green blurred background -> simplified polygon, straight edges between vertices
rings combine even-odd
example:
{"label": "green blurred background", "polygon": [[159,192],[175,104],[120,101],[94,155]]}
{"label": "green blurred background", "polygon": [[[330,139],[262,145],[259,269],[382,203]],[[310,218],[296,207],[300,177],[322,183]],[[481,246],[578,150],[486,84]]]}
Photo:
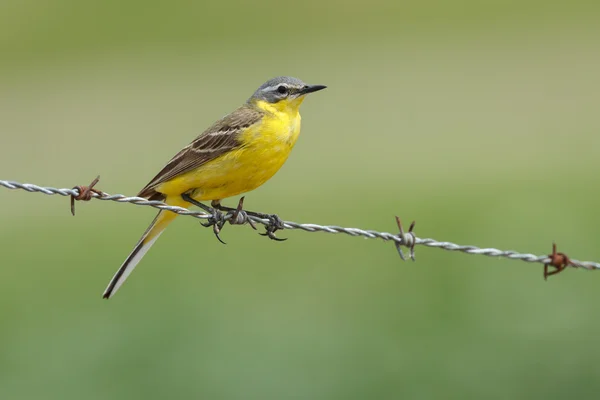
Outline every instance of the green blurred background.
{"label": "green blurred background", "polygon": [[[289,74],[330,87],[303,104],[303,133],[288,163],[268,184],[246,197],[247,208],[279,213],[286,220],[394,231],[394,214],[416,222],[418,236],[547,255],[554,239],[562,251],[582,260],[600,260],[599,176],[600,3],[585,1],[412,1],[192,2],[3,0],[0,11],[0,178],[60,187],[86,184],[99,173],[103,191],[134,195],[171,156],[216,119],[239,106],[266,78]],[[143,398],[268,399],[595,398],[600,390],[600,317],[600,273],[571,270],[543,282],[541,266],[418,247],[416,263],[402,263],[391,243],[287,230],[285,244],[268,241],[246,227],[225,227],[225,247],[192,218],[178,218],[114,299],[103,302],[100,293],[154,215],[153,209],[110,203],[80,203],[77,218],[70,217],[67,199],[1,189],[0,194],[0,399],[122,399]]]}

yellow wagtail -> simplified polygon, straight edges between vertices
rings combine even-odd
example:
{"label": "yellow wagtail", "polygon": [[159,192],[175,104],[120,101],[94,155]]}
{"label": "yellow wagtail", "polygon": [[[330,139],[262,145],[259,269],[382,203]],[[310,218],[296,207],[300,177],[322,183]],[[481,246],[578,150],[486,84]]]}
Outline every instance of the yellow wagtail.
{"label": "yellow wagtail", "polygon": [[[301,119],[298,109],[307,94],[324,89],[324,85],[308,85],[294,77],[277,77],[266,82],[258,88],[245,104],[215,123],[173,157],[169,163],[139,192],[138,196],[153,200],[161,200],[168,204],[187,208],[193,203],[213,215],[205,226],[212,226],[217,236],[224,221],[221,211],[235,212],[235,209],[221,206],[222,199],[250,191],[262,185],[274,175],[286,161],[300,133]],[[167,226],[178,215],[173,212],[161,210],[147,229],[133,250],[111,280],[103,295],[104,299],[112,297]],[[270,219],[273,226],[267,228],[267,235],[275,240],[273,232],[283,224],[277,216],[246,211],[247,214]],[[210,200],[212,207],[199,203]],[[241,210],[241,200],[237,210]]]}

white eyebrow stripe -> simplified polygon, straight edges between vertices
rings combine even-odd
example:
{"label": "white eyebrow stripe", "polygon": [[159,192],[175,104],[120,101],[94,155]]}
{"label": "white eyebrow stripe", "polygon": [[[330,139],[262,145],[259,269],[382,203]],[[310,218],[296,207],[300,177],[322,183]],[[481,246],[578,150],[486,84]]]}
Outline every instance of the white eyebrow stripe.
{"label": "white eyebrow stripe", "polygon": [[276,90],[279,86],[283,86],[287,88],[290,88],[290,85],[286,83],[280,83],[274,86],[265,87],[263,90],[264,91],[269,91]]}

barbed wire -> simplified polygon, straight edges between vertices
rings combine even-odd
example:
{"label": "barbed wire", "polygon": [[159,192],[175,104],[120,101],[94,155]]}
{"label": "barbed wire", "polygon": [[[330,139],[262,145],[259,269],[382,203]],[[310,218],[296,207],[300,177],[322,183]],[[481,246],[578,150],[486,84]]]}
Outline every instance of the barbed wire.
{"label": "barbed wire", "polygon": [[[412,231],[414,227],[414,221],[408,231],[404,232],[400,219],[396,217],[400,233],[396,234],[356,228],[351,228],[332,225],[322,225],[289,221],[283,221],[283,229],[297,229],[309,232],[320,232],[349,235],[394,242],[400,255],[404,259],[402,247],[410,248],[410,256],[414,261],[414,247],[418,245],[465,253],[504,258],[532,263],[544,264],[544,277],[560,272],[567,266],[592,270],[600,269],[600,263],[589,261],[581,261],[569,258],[563,253],[556,253],[556,244],[553,244],[553,252],[549,255],[537,255],[493,248],[482,248],[470,245],[463,245],[427,238],[419,238]],[[105,201],[112,201],[120,203],[129,203],[140,206],[148,206],[162,210],[168,210],[179,214],[201,219],[210,219],[213,215],[200,211],[194,211],[181,207],[169,205],[161,201],[149,200],[144,198],[127,196],[120,194],[113,195],[81,186],[70,189],[38,186],[34,184],[3,180],[0,180],[0,186],[10,189],[54,195],[66,196],[80,200],[88,200],[92,198]],[[272,225],[272,220],[249,215],[246,215],[243,220],[237,222],[231,219],[236,217],[229,213],[224,218],[234,224],[243,224],[250,221],[267,226]],[[548,266],[555,267],[554,271],[548,273]]]}

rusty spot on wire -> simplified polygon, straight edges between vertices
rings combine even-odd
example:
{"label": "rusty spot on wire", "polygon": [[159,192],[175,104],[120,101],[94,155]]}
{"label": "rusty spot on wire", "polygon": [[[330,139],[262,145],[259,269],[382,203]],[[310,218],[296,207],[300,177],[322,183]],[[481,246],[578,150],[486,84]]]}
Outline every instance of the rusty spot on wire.
{"label": "rusty spot on wire", "polygon": [[[563,271],[567,267],[573,265],[569,258],[565,253],[557,252],[557,248],[556,243],[553,243],[552,254],[549,254],[550,262],[544,264],[544,279],[547,280],[547,277],[553,275],[557,274]],[[553,267],[556,268],[552,271],[549,271],[549,267]]]}
{"label": "rusty spot on wire", "polygon": [[93,187],[99,182],[100,176],[98,176],[87,186],[76,186],[72,188],[80,193],[76,196],[72,195],[70,196],[71,200],[70,199],[71,207],[71,212],[74,217],[75,214],[75,200],[80,201],[88,201],[92,199],[94,194],[101,195],[105,194],[103,192]]}

